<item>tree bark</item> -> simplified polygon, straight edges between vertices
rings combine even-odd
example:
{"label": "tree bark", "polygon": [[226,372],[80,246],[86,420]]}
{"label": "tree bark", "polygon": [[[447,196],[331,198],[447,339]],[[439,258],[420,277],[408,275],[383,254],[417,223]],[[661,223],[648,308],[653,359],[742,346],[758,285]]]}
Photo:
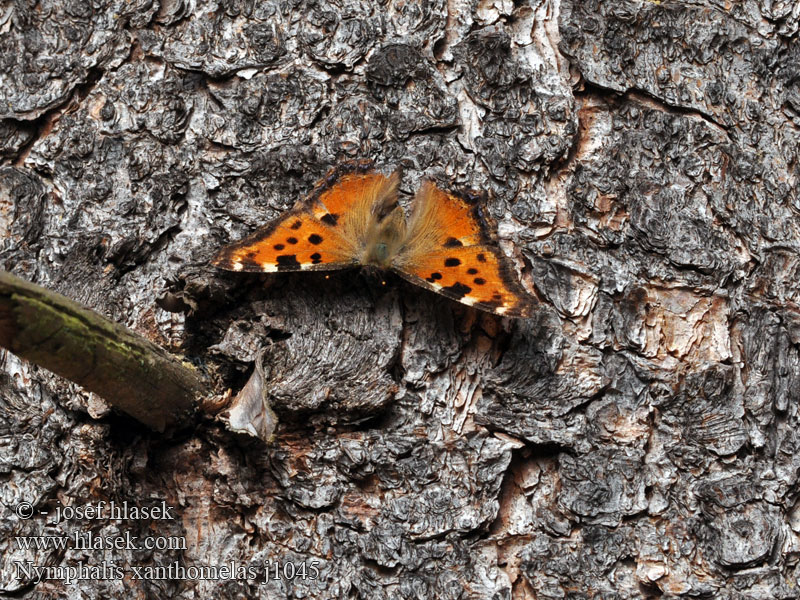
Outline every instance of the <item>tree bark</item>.
{"label": "tree bark", "polygon": [[[0,488],[0,593],[18,597],[269,598],[797,598],[800,544],[800,344],[799,51],[797,10],[781,3],[508,1],[167,2],[109,0],[96,3],[18,2],[0,11],[0,267],[76,300],[208,370],[220,382],[216,394],[243,389],[258,357],[257,387],[278,415],[279,426],[266,444],[206,418],[187,431],[162,436],[95,405],[83,390],[6,352],[0,353]],[[207,263],[217,250],[293,206],[333,164],[353,158],[372,158],[381,169],[402,166],[405,198],[427,177],[446,187],[485,189],[502,244],[526,288],[542,302],[531,320],[500,319],[390,279],[384,288],[360,273],[248,275],[218,272]]]}

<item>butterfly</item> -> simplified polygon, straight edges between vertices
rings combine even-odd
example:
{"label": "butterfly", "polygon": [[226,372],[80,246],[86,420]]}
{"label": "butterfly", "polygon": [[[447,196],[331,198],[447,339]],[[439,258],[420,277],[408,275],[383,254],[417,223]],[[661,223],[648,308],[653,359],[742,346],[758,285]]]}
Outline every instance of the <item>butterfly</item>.
{"label": "butterfly", "polygon": [[407,219],[398,203],[399,171],[387,176],[374,169],[370,161],[348,162],[332,169],[305,200],[247,237],[223,248],[211,263],[225,270],[252,272],[319,271],[364,266],[390,270],[412,283],[467,305],[500,315],[518,317],[530,316],[535,302],[516,280],[503,255],[492,236],[476,195],[448,193],[429,181],[424,182],[413,199],[413,209]]}

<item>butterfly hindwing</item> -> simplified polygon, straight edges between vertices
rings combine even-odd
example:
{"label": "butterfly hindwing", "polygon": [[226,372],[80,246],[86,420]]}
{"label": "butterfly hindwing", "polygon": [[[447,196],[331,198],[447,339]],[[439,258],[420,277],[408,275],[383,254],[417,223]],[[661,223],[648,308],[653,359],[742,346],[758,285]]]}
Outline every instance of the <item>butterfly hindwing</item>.
{"label": "butterfly hindwing", "polygon": [[328,174],[305,201],[244,239],[223,248],[213,261],[216,266],[235,271],[267,272],[301,270],[330,270],[350,267],[358,264],[362,245],[371,221],[371,212],[376,202],[388,202],[396,194],[397,174],[387,177],[370,169],[368,163],[346,163]]}
{"label": "butterfly hindwing", "polygon": [[406,243],[392,265],[393,270],[406,279],[457,301],[487,311],[508,316],[529,316],[534,302],[520,285],[507,265],[505,257],[490,235],[480,212],[480,207],[469,199],[445,192],[427,181],[416,195],[414,212],[409,223]]}

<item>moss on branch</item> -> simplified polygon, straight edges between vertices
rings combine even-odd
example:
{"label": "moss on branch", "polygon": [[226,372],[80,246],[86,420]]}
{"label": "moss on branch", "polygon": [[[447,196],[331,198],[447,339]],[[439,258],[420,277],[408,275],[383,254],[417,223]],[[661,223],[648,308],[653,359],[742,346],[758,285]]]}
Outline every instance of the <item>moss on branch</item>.
{"label": "moss on branch", "polygon": [[190,411],[206,390],[205,384],[193,369],[148,340],[63,296],[4,272],[0,272],[0,344],[18,356],[56,373],[99,395],[109,403],[158,431],[175,424]]}

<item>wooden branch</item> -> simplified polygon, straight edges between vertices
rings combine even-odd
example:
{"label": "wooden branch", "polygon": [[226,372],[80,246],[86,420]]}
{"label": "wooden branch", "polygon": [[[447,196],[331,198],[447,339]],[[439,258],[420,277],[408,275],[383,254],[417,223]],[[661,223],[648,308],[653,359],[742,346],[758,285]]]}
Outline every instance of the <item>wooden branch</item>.
{"label": "wooden branch", "polygon": [[192,410],[195,403],[208,389],[194,370],[148,340],[59,294],[25,281],[6,272],[0,271],[0,344],[18,356],[43,367],[78,384],[102,397],[109,403],[156,430],[163,431],[166,426],[176,424]]}

